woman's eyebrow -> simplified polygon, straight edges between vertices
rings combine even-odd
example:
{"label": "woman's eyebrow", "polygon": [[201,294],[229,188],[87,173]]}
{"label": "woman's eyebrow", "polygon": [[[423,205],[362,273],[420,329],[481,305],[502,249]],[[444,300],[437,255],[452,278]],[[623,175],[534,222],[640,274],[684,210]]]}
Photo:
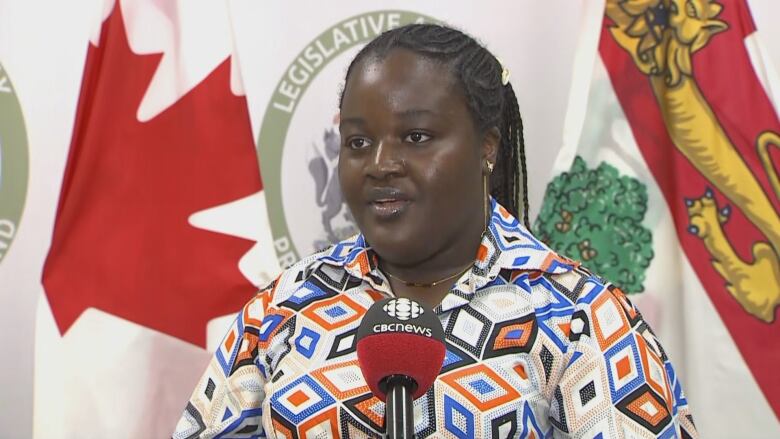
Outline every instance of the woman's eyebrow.
{"label": "woman's eyebrow", "polygon": [[341,118],[340,120],[340,124],[344,124],[353,125],[364,126],[366,121],[362,118],[358,117],[350,117],[348,118]]}
{"label": "woman's eyebrow", "polygon": [[421,116],[429,116],[437,114],[431,110],[423,109],[410,109],[402,111],[394,113],[401,118],[408,119],[413,118]]}
{"label": "woman's eyebrow", "polygon": [[[436,114],[435,112],[430,110],[424,109],[411,109],[407,110],[399,111],[393,113],[396,117],[404,119],[411,119],[422,116],[431,116]],[[362,117],[357,116],[355,117],[345,117],[340,119],[340,123],[350,125],[364,126],[366,123]]]}

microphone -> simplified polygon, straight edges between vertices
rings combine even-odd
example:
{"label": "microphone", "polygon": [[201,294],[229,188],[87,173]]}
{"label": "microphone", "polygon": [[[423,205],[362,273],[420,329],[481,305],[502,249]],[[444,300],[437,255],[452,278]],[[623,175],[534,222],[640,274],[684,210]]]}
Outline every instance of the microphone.
{"label": "microphone", "polygon": [[374,395],[386,403],[385,424],[388,438],[414,438],[412,401],[425,394],[433,384],[441,369],[445,355],[444,332],[440,322],[431,309],[407,298],[391,298],[375,302],[364,315],[356,335],[356,348],[359,365],[365,380]]}

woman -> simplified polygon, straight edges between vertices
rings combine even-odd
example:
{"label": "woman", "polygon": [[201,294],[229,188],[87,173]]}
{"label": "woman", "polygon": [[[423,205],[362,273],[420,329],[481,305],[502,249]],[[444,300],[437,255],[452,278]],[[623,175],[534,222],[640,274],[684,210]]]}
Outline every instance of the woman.
{"label": "woman", "polygon": [[[435,25],[411,25],[387,32],[368,44],[350,64],[341,101],[339,176],[343,194],[362,234],[296,263],[246,305],[220,347],[187,406],[174,437],[378,437],[382,431],[383,405],[370,394],[357,365],[353,338],[361,317],[374,301],[391,296],[407,297],[432,306],[446,331],[447,355],[438,379],[425,396],[415,401],[416,436],[495,437],[625,437],[697,437],[679,382],[659,343],[636,309],[619,289],[551,250],[529,233],[525,192],[525,162],[521,120],[508,74],[485,48],[459,31]],[[525,228],[516,218],[522,212]],[[522,211],[517,204],[523,193]]]}

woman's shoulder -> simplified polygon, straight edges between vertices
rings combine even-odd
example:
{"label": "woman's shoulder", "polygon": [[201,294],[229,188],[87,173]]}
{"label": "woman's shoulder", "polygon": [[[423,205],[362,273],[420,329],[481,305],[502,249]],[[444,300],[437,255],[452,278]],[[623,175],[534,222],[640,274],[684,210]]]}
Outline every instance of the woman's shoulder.
{"label": "woman's shoulder", "polygon": [[569,262],[571,269],[566,271],[553,273],[545,272],[541,275],[558,286],[571,291],[582,293],[581,290],[595,287],[600,288],[605,288],[611,285],[609,281],[603,277],[593,272],[588,268],[576,260],[567,258],[567,256],[559,255],[560,258]]}
{"label": "woman's shoulder", "polygon": [[561,300],[561,295],[566,297],[571,304],[576,307],[586,304],[590,304],[597,299],[603,300],[603,295],[625,297],[620,288],[613,283],[577,262],[572,260],[572,269],[559,273],[541,272],[537,273],[537,278],[535,284],[543,284],[544,288],[535,288],[536,293],[540,291],[548,295],[555,296],[555,300]]}
{"label": "woman's shoulder", "polygon": [[577,265],[573,270],[557,274],[543,273],[545,287],[533,289],[535,293],[544,295],[547,301],[569,311],[565,314],[574,324],[576,320],[581,320],[571,328],[577,327],[580,331],[588,328],[588,323],[593,324],[608,322],[624,322],[626,328],[630,327],[647,326],[642,320],[641,314],[625,292],[616,284],[594,273],[582,265]]}
{"label": "woman's shoulder", "polygon": [[[341,282],[346,274],[344,267],[345,262],[340,255],[344,253],[344,249],[354,248],[357,236],[331,245],[324,249],[303,258],[286,268],[272,281],[258,291],[258,295],[267,295],[266,300],[268,304],[275,307],[282,303],[298,300],[305,300],[310,296],[314,297],[322,292],[321,290],[329,284]],[[308,290],[301,295],[301,288]]]}

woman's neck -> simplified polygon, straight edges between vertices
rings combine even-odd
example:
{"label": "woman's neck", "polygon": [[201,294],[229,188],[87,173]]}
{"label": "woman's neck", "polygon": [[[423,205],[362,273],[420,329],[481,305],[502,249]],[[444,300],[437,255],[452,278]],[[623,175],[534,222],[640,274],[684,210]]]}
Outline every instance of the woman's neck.
{"label": "woman's neck", "polygon": [[485,224],[468,227],[473,229],[449,239],[443,247],[424,260],[411,264],[396,263],[383,259],[380,254],[379,265],[380,269],[386,274],[395,295],[420,301],[434,307],[438,305],[457,280],[472,267],[482,240]]}

